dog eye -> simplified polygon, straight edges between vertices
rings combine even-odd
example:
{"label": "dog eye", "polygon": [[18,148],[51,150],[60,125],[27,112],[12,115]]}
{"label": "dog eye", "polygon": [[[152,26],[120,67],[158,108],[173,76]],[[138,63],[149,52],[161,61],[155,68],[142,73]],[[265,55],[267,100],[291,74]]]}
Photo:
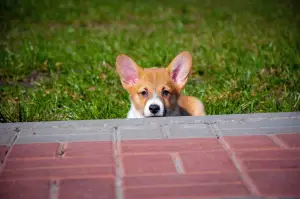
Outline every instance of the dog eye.
{"label": "dog eye", "polygon": [[163,96],[167,96],[169,93],[169,91],[165,90],[163,90],[162,93]]}
{"label": "dog eye", "polygon": [[147,91],[143,90],[145,91],[140,92],[141,95],[145,97],[147,96]]}

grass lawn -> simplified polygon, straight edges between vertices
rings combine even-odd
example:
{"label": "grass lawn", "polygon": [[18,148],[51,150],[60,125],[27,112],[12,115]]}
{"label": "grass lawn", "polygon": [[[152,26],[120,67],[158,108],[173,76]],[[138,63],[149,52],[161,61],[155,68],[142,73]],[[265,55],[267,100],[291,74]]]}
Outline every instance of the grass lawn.
{"label": "grass lawn", "polygon": [[147,1],[119,0],[88,0],[84,1],[74,0],[4,0],[1,4],[0,94],[0,121],[4,122],[97,119],[124,118],[129,108],[129,100],[126,91],[122,88],[115,70],[115,58],[120,53],[125,53],[135,59],[142,67],[165,66],[181,51],[188,50],[193,54],[193,70],[183,94],[198,96],[205,103],[207,114],[219,114],[300,111],[300,35],[298,5],[292,0],[191,0],[151,0]]}

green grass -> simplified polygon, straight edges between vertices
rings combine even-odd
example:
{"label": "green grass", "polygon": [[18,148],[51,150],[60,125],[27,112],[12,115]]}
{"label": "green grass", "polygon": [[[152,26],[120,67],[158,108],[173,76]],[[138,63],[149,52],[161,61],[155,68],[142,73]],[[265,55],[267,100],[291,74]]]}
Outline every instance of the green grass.
{"label": "green grass", "polygon": [[[48,0],[44,1],[32,0],[5,0],[1,5],[1,19],[0,84],[0,118],[2,122],[96,119],[124,118],[129,108],[128,95],[121,85],[115,70],[115,58],[120,53],[125,53],[132,57],[143,67],[166,66],[180,51],[187,50],[193,54],[193,72],[183,93],[199,97],[205,105],[207,114],[221,114],[300,111],[300,37],[299,24],[300,16],[297,12],[296,1],[264,0],[197,0],[182,1],[178,0],[153,1],[113,0],[104,1],[94,0],[81,1],[77,0]],[[33,73],[37,74],[35,79]]]}

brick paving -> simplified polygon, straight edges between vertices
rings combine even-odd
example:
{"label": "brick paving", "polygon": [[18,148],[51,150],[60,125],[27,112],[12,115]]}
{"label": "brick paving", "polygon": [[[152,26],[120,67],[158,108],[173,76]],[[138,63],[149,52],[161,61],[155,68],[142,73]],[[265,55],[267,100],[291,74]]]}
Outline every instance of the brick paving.
{"label": "brick paving", "polygon": [[81,198],[114,199],[184,199],[219,198],[300,198],[300,113],[274,113],[266,114],[233,115],[194,117],[159,118],[128,120],[106,120],[26,123],[0,124],[0,199],[30,198],[52,199]]}

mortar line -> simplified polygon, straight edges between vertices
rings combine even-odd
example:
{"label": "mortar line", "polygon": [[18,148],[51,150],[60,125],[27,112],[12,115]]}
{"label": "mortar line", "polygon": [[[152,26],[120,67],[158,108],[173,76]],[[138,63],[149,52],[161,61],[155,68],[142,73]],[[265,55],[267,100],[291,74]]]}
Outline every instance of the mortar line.
{"label": "mortar line", "polygon": [[50,183],[49,198],[50,199],[58,199],[59,196],[60,182],[59,180],[51,180]]}
{"label": "mortar line", "polygon": [[219,134],[217,133],[215,127],[214,129],[215,124],[206,124],[210,130],[211,133],[215,136],[216,136],[216,137],[218,140],[220,136],[220,132]]}
{"label": "mortar line", "polygon": [[175,167],[178,174],[180,175],[185,173],[185,169],[184,168],[180,157],[178,153],[176,152],[170,154],[172,158],[172,161]]}
{"label": "mortar line", "polygon": [[17,139],[18,139],[21,132],[20,127],[16,127],[14,131],[16,132],[16,133],[13,140],[8,146],[9,147],[4,157],[2,162],[0,164],[0,177],[2,173],[7,161],[8,157],[10,154],[13,148],[14,144],[15,144]]}
{"label": "mortar line", "polygon": [[122,188],[123,182],[122,180],[123,176],[122,161],[120,155],[121,148],[120,147],[120,138],[119,131],[117,126],[113,127],[113,146],[115,161],[115,172],[116,176],[115,179],[115,185],[116,191],[115,189],[116,199],[123,199],[123,186]]}
{"label": "mortar line", "polygon": [[229,158],[230,158],[234,165],[237,170],[238,171],[242,181],[243,181],[244,185],[248,188],[249,192],[255,196],[259,196],[260,194],[260,193],[255,185],[253,181],[249,176],[247,172],[243,167],[243,163],[240,162],[237,158],[235,154],[231,150],[227,142],[222,138],[217,140],[219,141],[219,142],[227,153]]}
{"label": "mortar line", "polygon": [[[244,168],[241,162],[239,161],[234,153],[230,148],[229,144],[222,138],[217,139],[227,153],[229,158],[230,158],[238,172],[239,172],[241,178],[245,185],[252,194],[256,196],[259,196],[259,192],[257,188],[252,180],[249,176],[247,172]],[[223,134],[220,128],[215,124],[212,126],[218,135],[220,136]]]}
{"label": "mortar line", "polygon": [[273,143],[274,143],[280,147],[284,149],[286,149],[290,148],[287,144],[275,135],[267,135],[267,137],[269,137]]}
{"label": "mortar line", "polygon": [[160,130],[166,140],[167,139],[170,137],[170,129],[168,124],[164,124],[166,125],[159,125]]}

